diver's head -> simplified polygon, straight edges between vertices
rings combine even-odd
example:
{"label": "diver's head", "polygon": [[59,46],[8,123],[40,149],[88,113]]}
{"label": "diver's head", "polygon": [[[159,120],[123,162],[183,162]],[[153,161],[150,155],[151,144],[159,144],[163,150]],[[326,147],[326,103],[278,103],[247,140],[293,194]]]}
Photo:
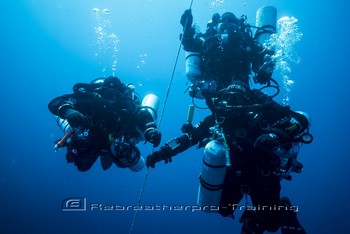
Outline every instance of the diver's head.
{"label": "diver's head", "polygon": [[236,80],[230,85],[226,88],[220,91],[222,95],[221,94],[221,99],[226,102],[230,105],[241,105],[246,104],[247,99],[247,95],[250,89],[249,90],[249,85],[241,81],[237,80]]}
{"label": "diver's head", "polygon": [[102,88],[118,91],[122,90],[123,86],[123,85],[119,78],[111,76],[105,79],[103,83]]}
{"label": "diver's head", "polygon": [[104,98],[112,102],[114,102],[118,100],[123,94],[125,89],[125,85],[121,82],[119,78],[110,76],[111,77],[106,78],[103,83],[101,89],[102,94],[103,98]]}
{"label": "diver's head", "polygon": [[246,84],[246,83],[239,80],[234,80],[231,85],[228,86],[225,90],[225,92],[236,94],[244,95],[244,96],[248,93],[249,89],[249,85]]}
{"label": "diver's head", "polygon": [[208,36],[212,36],[217,34],[217,25],[220,18],[220,15],[218,13],[214,13],[212,17],[208,22],[207,24],[206,35]]}
{"label": "diver's head", "polygon": [[97,78],[90,82],[90,84],[94,86],[96,88],[101,88],[106,78],[102,77],[98,77],[100,78]]}
{"label": "diver's head", "polygon": [[220,14],[216,13],[214,13],[211,20],[214,25],[218,25],[217,24],[220,18]]}
{"label": "diver's head", "polygon": [[296,112],[292,112],[293,119],[297,120],[296,121],[289,129],[291,131],[295,130],[294,131],[293,135],[294,133],[295,137],[293,137],[297,139],[301,142],[307,144],[311,143],[313,141],[313,137],[309,132],[309,130],[311,126],[311,120],[310,116],[306,113],[302,111],[294,111]]}
{"label": "diver's head", "polygon": [[218,21],[217,27],[218,33],[223,34],[225,33],[226,34],[232,33],[238,30],[238,22],[239,24],[237,17],[231,12],[225,12],[218,20]]}
{"label": "diver's head", "polygon": [[311,126],[311,119],[309,115],[305,112],[301,111],[295,111],[296,115],[296,117],[298,121],[304,129],[309,129]]}

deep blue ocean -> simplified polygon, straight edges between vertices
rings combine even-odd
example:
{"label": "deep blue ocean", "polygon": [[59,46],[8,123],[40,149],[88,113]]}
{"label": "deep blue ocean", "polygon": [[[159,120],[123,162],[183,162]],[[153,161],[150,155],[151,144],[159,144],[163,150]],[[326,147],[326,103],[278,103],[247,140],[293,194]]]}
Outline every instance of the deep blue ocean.
{"label": "deep blue ocean", "polygon": [[[162,108],[174,66],[179,44],[179,35],[182,29],[179,22],[182,12],[190,6],[190,0],[83,0],[3,0],[0,4],[1,10],[0,65],[1,88],[0,195],[0,233],[6,234],[15,233],[129,233],[135,210],[125,208],[138,205],[163,208],[158,210],[138,210],[132,233],[164,233],[168,234],[187,233],[199,234],[240,232],[239,210],[235,220],[184,208],[196,204],[199,176],[201,169],[203,151],[193,148],[174,158],[171,164],[157,163],[156,168],[149,171],[141,199],[139,204],[140,191],[145,179],[146,168],[137,173],[114,166],[106,171],[102,170],[98,160],[89,172],[81,173],[71,164],[66,164],[65,151],[53,152],[53,142],[62,136],[53,116],[48,110],[47,105],[54,97],[72,92],[72,86],[79,82],[89,82],[95,78],[116,75],[125,83],[134,83],[140,96],[152,92],[159,96]],[[344,0],[337,1],[243,0],[232,1],[194,0],[192,8],[195,22],[204,30],[207,22],[215,12],[222,13],[232,11],[238,16],[247,15],[249,23],[255,24],[255,11],[264,4],[277,7],[278,17],[293,16],[298,19],[298,26],[303,35],[302,40],[294,48],[301,60],[299,64],[293,64],[290,78],[294,80],[289,103],[294,110],[302,110],[308,112],[312,118],[313,144],[303,146],[298,157],[304,165],[303,173],[294,175],[292,181],[282,181],[282,194],[289,197],[294,205],[298,205],[298,217],[307,232],[312,234],[335,233],[345,234],[350,233],[349,212],[350,183],[349,122],[350,80],[348,8],[349,4]],[[180,128],[186,121],[187,109],[192,100],[186,92],[185,52],[181,49],[160,128],[163,134],[162,144],[181,133]],[[85,199],[88,210],[71,212],[62,210],[62,203],[71,198]],[[202,120],[209,112],[195,109],[194,123]],[[140,142],[139,146],[144,157],[151,153],[151,145]],[[92,204],[101,205],[104,209],[90,209]],[[113,205],[120,208],[108,210]]]}

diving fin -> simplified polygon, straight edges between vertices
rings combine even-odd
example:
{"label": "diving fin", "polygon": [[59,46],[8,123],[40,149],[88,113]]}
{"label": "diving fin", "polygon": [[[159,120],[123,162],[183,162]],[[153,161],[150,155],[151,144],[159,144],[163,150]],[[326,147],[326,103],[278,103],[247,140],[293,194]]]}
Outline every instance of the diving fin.
{"label": "diving fin", "polygon": [[[290,210],[286,212],[286,216],[282,223],[281,229],[281,233],[284,234],[306,234],[306,232],[299,222],[297,217],[297,213],[294,211]],[[291,204],[290,200],[286,197],[282,197],[281,199],[281,203],[290,208]]]}
{"label": "diving fin", "polygon": [[101,154],[100,159],[102,168],[104,169],[102,170],[106,170],[108,169],[112,166],[113,162],[113,159],[111,155],[107,154]]}

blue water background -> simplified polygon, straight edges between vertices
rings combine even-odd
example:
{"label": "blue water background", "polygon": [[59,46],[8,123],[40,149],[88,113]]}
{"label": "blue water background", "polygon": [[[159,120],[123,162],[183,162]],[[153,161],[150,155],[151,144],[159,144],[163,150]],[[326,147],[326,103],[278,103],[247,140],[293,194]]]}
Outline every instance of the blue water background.
{"label": "blue water background", "polygon": [[[110,30],[118,36],[117,68],[115,73],[123,82],[133,82],[141,95],[153,92],[158,95],[163,103],[177,53],[181,28],[178,19],[191,2],[182,0],[145,0],[111,1],[83,0],[5,0],[0,3],[1,10],[0,19],[1,30],[0,45],[1,108],[0,175],[0,233],[129,233],[134,211],[107,211],[65,212],[61,210],[62,200],[72,197],[85,197],[88,204],[132,206],[137,204],[146,169],[137,173],[114,167],[104,172],[98,163],[87,173],[78,172],[72,164],[66,164],[64,150],[53,153],[53,141],[62,136],[47,108],[48,102],[56,96],[71,92],[73,83],[88,82],[97,77],[111,75],[112,57],[95,57],[99,46],[96,42],[96,20],[91,10],[96,7],[110,10]],[[250,23],[254,24],[256,10],[263,5],[272,5],[278,8],[278,18],[287,15],[299,18],[299,26],[304,35],[301,42],[296,47],[296,51],[301,58],[301,62],[292,66],[291,78],[296,81],[290,97],[292,109],[307,111],[312,117],[312,132],[315,138],[313,143],[302,148],[298,158],[304,163],[304,171],[299,175],[294,175],[291,182],[283,182],[282,195],[287,195],[299,207],[298,216],[308,233],[350,233],[350,227],[348,215],[350,190],[349,119],[349,34],[347,1],[306,1],[268,0],[258,1],[248,0],[227,1],[211,9],[209,0],[194,0],[193,8],[194,20],[204,29],[207,21],[214,12],[232,11],[238,16],[246,14]],[[149,172],[141,203],[146,205],[184,206],[196,204],[198,177],[201,169],[202,151],[191,149],[176,157],[168,166],[161,163]],[[136,218],[133,233],[239,233],[238,212],[235,220],[197,211],[165,211],[139,211]],[[160,128],[163,133],[162,143],[180,134],[180,127],[186,121],[187,107],[191,100],[185,90],[184,52],[181,51],[169,97]],[[194,122],[199,121],[206,115],[207,111],[196,111]],[[151,147],[141,143],[140,147],[144,156],[151,152]],[[102,71],[104,65],[107,69]]]}

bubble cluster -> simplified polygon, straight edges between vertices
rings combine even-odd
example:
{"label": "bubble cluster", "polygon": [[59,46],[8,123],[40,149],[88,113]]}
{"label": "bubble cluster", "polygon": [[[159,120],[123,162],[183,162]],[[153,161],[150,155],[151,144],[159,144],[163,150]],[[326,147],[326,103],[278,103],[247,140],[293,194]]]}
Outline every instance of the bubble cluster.
{"label": "bubble cluster", "polygon": [[211,2],[209,7],[211,8],[209,9],[212,9],[216,7],[222,6],[224,4],[224,0],[216,0]]}
{"label": "bubble cluster", "polygon": [[107,9],[103,9],[102,12],[103,14],[108,15],[110,14],[110,11]]}
{"label": "bubble cluster", "polygon": [[276,72],[281,78],[283,86],[283,98],[282,102],[285,104],[288,104],[290,100],[290,93],[295,81],[289,76],[292,70],[291,65],[300,63],[300,57],[296,53],[294,48],[296,43],[300,41],[303,35],[300,31],[297,24],[298,20],[293,17],[283,17],[277,21],[277,33],[272,35],[270,39],[264,44],[265,47],[275,50],[275,54],[273,57],[276,63]]}
{"label": "bubble cluster", "polygon": [[92,12],[95,18],[96,24],[95,28],[94,28],[96,36],[96,42],[97,50],[94,54],[97,59],[98,59],[99,63],[102,67],[102,72],[110,72],[111,69],[113,75],[117,68],[117,56],[119,40],[116,34],[112,33],[110,27],[111,22],[110,21],[110,9],[105,9],[101,10],[97,8],[92,8]]}
{"label": "bubble cluster", "polygon": [[144,66],[146,63],[147,55],[148,57],[147,53],[146,53],[139,55],[140,60],[140,64],[138,65],[137,66],[138,69]]}

